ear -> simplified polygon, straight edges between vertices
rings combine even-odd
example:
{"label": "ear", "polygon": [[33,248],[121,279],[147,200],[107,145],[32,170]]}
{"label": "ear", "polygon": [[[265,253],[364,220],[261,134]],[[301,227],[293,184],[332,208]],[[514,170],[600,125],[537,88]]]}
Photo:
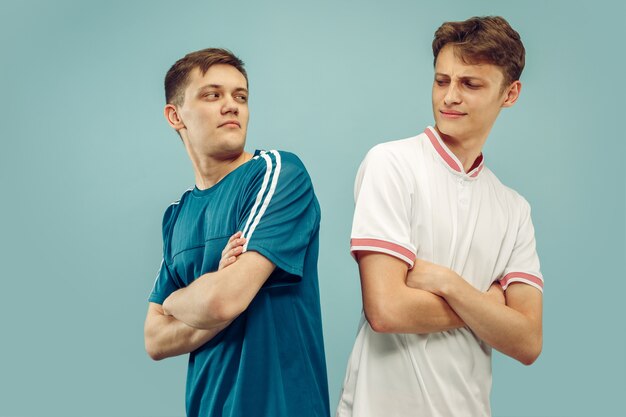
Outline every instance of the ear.
{"label": "ear", "polygon": [[505,101],[503,102],[502,107],[509,107],[513,106],[519,97],[521,91],[522,83],[518,80],[512,83],[507,89],[505,97]]}
{"label": "ear", "polygon": [[185,127],[185,126],[179,114],[175,105],[171,104],[167,104],[164,109],[164,115],[168,123],[171,127],[177,131]]}

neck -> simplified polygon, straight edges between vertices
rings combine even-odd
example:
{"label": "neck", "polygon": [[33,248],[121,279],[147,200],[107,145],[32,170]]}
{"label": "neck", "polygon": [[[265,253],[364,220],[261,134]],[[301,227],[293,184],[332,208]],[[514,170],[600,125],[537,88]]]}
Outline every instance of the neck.
{"label": "neck", "polygon": [[464,138],[455,137],[444,134],[435,125],[435,128],[443,141],[451,152],[454,154],[461,163],[465,172],[469,172],[472,166],[481,153],[487,138],[487,135],[481,136],[482,135]]}
{"label": "neck", "polygon": [[210,188],[216,184],[232,171],[251,159],[253,155],[242,150],[240,153],[224,156],[217,157],[206,155],[200,155],[189,152],[189,154],[195,174],[195,184],[198,189],[203,190]]}

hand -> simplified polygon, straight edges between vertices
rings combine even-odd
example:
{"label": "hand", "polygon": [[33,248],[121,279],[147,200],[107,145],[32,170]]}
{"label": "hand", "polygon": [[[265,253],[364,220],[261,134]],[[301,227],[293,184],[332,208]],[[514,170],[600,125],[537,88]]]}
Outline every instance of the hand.
{"label": "hand", "polygon": [[485,294],[488,298],[497,302],[501,304],[506,305],[506,300],[503,289],[499,281],[495,281],[490,287]]}
{"label": "hand", "polygon": [[243,250],[243,246],[247,240],[242,237],[242,233],[240,231],[231,236],[222,253],[221,259],[219,263],[218,270],[223,269],[232,264],[236,261],[238,256],[242,254]]}
{"label": "hand", "polygon": [[412,269],[408,271],[407,276],[406,283],[409,287],[427,291],[437,295],[441,295],[443,285],[458,277],[456,273],[450,269],[424,260],[417,259]]}

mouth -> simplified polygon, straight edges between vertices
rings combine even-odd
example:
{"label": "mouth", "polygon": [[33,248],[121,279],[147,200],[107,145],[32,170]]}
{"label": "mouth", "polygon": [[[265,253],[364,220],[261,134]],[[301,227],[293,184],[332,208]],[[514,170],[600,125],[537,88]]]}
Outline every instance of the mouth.
{"label": "mouth", "polygon": [[453,119],[457,119],[463,116],[467,115],[467,113],[460,112],[452,110],[439,110],[440,114],[445,118]]}
{"label": "mouth", "polygon": [[241,128],[241,126],[239,122],[235,120],[229,120],[219,125],[218,127],[239,128]]}

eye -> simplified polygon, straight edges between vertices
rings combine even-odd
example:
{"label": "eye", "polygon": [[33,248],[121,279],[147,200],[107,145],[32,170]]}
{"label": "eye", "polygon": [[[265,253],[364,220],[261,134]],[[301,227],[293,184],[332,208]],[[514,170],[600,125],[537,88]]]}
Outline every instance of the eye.
{"label": "eye", "polygon": [[482,87],[480,84],[478,84],[470,82],[466,82],[465,84],[468,88],[473,89],[478,89]]}
{"label": "eye", "polygon": [[248,99],[247,95],[243,94],[239,94],[235,96],[235,98],[238,102],[242,103],[246,103],[248,100]]}
{"label": "eye", "polygon": [[207,92],[201,95],[203,99],[212,100],[218,99],[220,96],[221,95],[217,92]]}
{"label": "eye", "polygon": [[435,79],[435,83],[439,86],[444,86],[448,84],[448,80],[444,79]]}

